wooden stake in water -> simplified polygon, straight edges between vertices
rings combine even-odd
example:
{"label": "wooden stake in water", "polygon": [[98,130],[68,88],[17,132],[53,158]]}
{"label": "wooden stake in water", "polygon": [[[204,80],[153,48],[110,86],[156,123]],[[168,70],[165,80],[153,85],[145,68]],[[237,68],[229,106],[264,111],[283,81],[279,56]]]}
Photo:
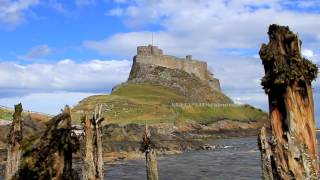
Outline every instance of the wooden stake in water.
{"label": "wooden stake in water", "polygon": [[151,140],[151,135],[147,125],[146,124],[142,143],[141,146],[141,151],[145,153],[146,163],[146,168],[147,180],[158,180],[158,175],[157,162],[156,153],[154,148],[154,144]]}

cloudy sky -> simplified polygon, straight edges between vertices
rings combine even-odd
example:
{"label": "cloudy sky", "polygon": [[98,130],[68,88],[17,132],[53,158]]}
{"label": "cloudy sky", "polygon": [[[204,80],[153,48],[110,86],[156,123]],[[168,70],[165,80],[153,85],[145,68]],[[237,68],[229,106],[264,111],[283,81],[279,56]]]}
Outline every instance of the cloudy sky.
{"label": "cloudy sky", "polygon": [[[138,45],[146,45],[151,43],[151,34],[154,33],[154,44],[159,46],[168,54],[183,57],[188,54],[192,54],[194,58],[206,60],[217,78],[221,80],[223,91],[237,102],[242,103],[249,103],[267,110],[266,98],[260,86],[260,79],[263,75],[263,68],[257,54],[262,43],[267,41],[267,29],[270,24],[275,23],[289,26],[293,31],[298,33],[303,41],[303,54],[314,62],[320,65],[319,49],[320,41],[320,2],[316,0],[200,0],[72,0],[68,1],[52,0],[0,0],[0,40],[1,44],[0,53],[0,104],[9,106],[22,101],[26,109],[55,114],[65,104],[73,105],[86,96],[99,93],[109,93],[113,86],[126,80],[130,70],[132,58]],[[316,103],[320,101],[320,84],[318,80],[314,85]],[[315,111],[320,112],[318,103]]]}

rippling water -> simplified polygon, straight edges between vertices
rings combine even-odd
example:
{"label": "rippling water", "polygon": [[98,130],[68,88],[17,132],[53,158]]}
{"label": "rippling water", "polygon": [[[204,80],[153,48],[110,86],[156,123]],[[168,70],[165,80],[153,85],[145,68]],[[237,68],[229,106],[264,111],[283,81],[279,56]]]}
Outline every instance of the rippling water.
{"label": "rippling water", "polygon": [[[256,143],[256,137],[250,138],[243,138],[220,140],[211,143],[214,144],[219,144],[225,146],[225,149],[210,151],[194,151],[181,154],[162,157],[158,158],[158,165],[159,175],[161,180],[180,180],[219,179],[260,179],[261,170],[260,167],[260,155]],[[111,180],[126,179],[135,179],[140,180],[146,178],[145,169],[145,160],[135,160],[133,161],[128,161],[123,164],[115,165],[111,167],[106,167],[106,175],[105,179]]]}
{"label": "rippling water", "polygon": [[[194,151],[181,154],[162,157],[158,158],[158,165],[159,175],[161,180],[210,180],[214,179],[221,180],[226,179],[247,180],[261,179],[260,154],[257,145],[256,137],[252,137],[248,138],[238,138],[213,141],[212,144],[219,144],[225,146],[225,149],[210,151]],[[106,174],[105,179],[112,180],[140,180],[146,178],[145,169],[145,160],[133,160],[114,165],[110,167],[106,167]],[[319,141],[319,133],[318,135],[318,143]]]}
{"label": "rippling water", "polygon": [[[158,157],[158,167],[160,180],[222,180],[228,180],[232,179],[237,180],[250,180],[261,179],[260,157],[260,153],[257,147],[256,137],[250,137],[248,138],[236,138],[212,141],[211,144],[222,145],[224,149],[209,151],[192,151],[181,154],[162,157]],[[115,165],[105,167],[106,170],[105,175],[105,179],[110,180],[141,180],[146,179],[145,166],[145,160],[132,160],[130,161],[119,162]],[[320,134],[317,133],[318,143],[320,139]],[[3,177],[0,177],[0,180],[3,180]]]}

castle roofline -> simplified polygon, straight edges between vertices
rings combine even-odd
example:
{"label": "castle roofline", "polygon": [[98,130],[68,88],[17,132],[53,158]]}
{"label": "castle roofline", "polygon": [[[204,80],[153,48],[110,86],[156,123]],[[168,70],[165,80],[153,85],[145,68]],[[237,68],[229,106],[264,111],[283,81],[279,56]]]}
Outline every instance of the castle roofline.
{"label": "castle roofline", "polygon": [[[170,55],[166,55],[164,54],[162,48],[161,50],[158,46],[154,46],[150,44],[147,46],[138,46],[137,49],[137,56],[150,56],[154,55],[163,56],[172,56]],[[178,59],[185,60],[196,61],[203,62],[205,61],[196,60],[192,59],[192,55],[186,55],[186,57],[184,58],[180,58],[173,56],[171,57],[174,57]]]}
{"label": "castle roofline", "polygon": [[138,46],[137,49],[137,55],[163,55],[163,50],[159,48],[157,47],[159,46],[155,46],[150,45],[146,46]]}

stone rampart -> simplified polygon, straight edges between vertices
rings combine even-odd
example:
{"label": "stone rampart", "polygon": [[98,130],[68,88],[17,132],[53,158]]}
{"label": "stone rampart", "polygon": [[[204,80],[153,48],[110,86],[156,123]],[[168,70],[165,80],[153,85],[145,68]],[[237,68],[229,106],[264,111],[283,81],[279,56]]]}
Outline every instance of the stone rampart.
{"label": "stone rampart", "polygon": [[147,46],[139,46],[137,49],[137,54],[134,58],[134,63],[137,62],[139,63],[150,64],[161,66],[173,69],[177,69],[182,70],[186,72],[195,74],[195,75],[201,79],[201,80],[206,81],[210,84],[210,86],[216,90],[221,91],[220,86],[219,80],[213,77],[212,73],[208,70],[207,63],[203,61],[195,60],[193,60],[191,55],[186,56],[186,58],[178,58],[174,56],[166,55],[163,54],[163,51],[156,46],[152,46],[151,45]]}
{"label": "stone rampart", "polygon": [[217,108],[234,107],[239,107],[244,106],[246,105],[234,104],[227,104],[211,103],[171,103],[171,106],[174,107],[184,108],[193,107],[206,107]]}

